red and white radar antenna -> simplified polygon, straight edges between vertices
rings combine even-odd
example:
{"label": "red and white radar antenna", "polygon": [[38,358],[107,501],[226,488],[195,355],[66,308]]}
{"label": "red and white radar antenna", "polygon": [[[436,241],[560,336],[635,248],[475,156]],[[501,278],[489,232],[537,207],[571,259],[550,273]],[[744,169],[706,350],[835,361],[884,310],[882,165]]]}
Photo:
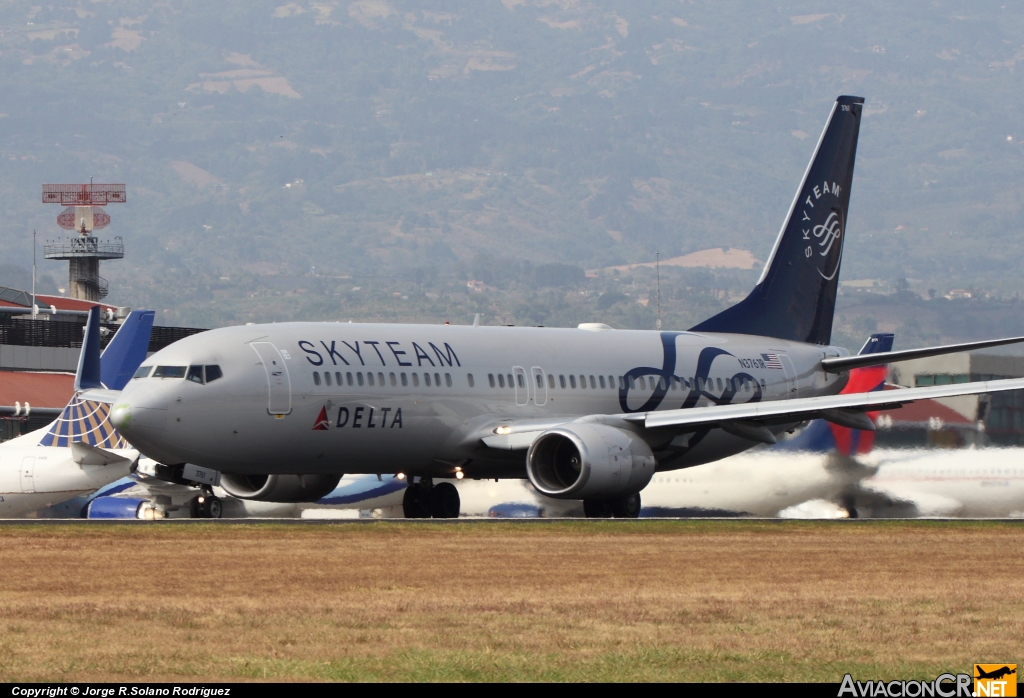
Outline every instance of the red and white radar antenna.
{"label": "red and white radar antenna", "polygon": [[110,222],[110,216],[99,207],[109,204],[126,202],[126,188],[124,184],[46,184],[42,185],[42,203],[60,204],[67,207],[57,216],[57,225],[67,230],[76,230],[79,234],[66,241],[48,243],[44,247],[44,258],[69,261],[69,297],[92,301],[98,301],[107,296],[109,291],[107,282],[99,274],[99,260],[121,259],[124,255],[123,242],[120,236],[114,238],[114,242],[101,242],[92,234],[93,230],[106,227]]}

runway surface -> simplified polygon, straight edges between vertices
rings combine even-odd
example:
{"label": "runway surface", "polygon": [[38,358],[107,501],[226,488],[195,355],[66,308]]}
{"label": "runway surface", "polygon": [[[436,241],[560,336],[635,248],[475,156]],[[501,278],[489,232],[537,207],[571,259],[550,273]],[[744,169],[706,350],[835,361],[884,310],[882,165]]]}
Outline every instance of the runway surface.
{"label": "runway surface", "polygon": [[719,519],[694,521],[462,521],[458,524],[412,521],[250,522],[54,523],[0,526],[0,680],[403,680],[838,680],[848,671],[859,677],[923,678],[967,669],[972,662],[1015,662],[1024,638],[1019,618],[1024,610],[1024,556],[1019,522],[873,521],[814,522]]}

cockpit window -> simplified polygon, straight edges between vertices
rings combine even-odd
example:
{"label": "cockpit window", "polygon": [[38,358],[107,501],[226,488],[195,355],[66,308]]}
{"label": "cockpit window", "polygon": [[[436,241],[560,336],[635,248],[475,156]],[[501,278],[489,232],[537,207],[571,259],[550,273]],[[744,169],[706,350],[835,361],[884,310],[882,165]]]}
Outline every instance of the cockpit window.
{"label": "cockpit window", "polygon": [[187,367],[183,366],[157,366],[157,367],[153,374],[153,378],[172,378],[179,379],[185,377]]}
{"label": "cockpit window", "polygon": [[153,368],[152,366],[140,366],[137,370],[133,376],[134,379],[144,378],[148,377]]}
{"label": "cockpit window", "polygon": [[205,370],[206,382],[209,383],[223,376],[221,368],[217,365],[206,365]]}
{"label": "cockpit window", "polygon": [[199,365],[189,366],[186,378],[187,380],[201,384],[203,384],[203,366]]}

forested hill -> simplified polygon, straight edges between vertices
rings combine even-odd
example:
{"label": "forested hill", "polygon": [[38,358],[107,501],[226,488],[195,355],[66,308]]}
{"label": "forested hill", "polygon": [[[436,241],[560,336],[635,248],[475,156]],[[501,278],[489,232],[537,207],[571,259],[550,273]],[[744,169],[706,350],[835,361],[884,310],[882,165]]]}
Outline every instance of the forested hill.
{"label": "forested hill", "polygon": [[[124,235],[128,259],[103,265],[118,301],[173,309],[191,304],[194,322],[258,318],[274,278],[317,278],[316,295],[348,292],[360,278],[401,278],[414,295],[437,278],[466,280],[515,265],[569,264],[588,269],[670,257],[714,247],[739,248],[765,259],[836,95],[866,96],[842,279],[909,279],[913,289],[972,287],[1006,295],[1022,289],[1024,168],[1024,15],[1014,3],[921,0],[794,3],[524,0],[296,2],[149,0],[36,4],[14,0],[0,4],[0,164],[4,261],[25,267],[31,262],[30,230],[55,237],[57,208],[38,203],[42,182],[111,181],[128,184],[128,204],[109,207],[113,223],[104,233]],[[49,262],[46,270],[61,284],[66,268]]]}

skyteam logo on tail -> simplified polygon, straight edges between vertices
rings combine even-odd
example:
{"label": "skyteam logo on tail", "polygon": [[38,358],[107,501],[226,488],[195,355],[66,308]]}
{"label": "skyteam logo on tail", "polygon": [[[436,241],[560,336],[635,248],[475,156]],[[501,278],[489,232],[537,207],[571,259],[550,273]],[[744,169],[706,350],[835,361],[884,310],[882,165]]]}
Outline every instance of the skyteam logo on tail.
{"label": "skyteam logo on tail", "polygon": [[125,439],[118,433],[109,420],[110,405],[81,399],[77,394],[50,427],[39,443],[40,446],[68,447],[73,442],[81,442],[104,449],[126,449],[131,447]]}
{"label": "skyteam logo on tail", "polygon": [[[832,280],[838,271],[842,253],[842,243],[838,244],[842,235],[842,222],[840,218],[840,201],[842,189],[838,183],[825,180],[819,185],[812,185],[807,196],[803,201],[802,222],[806,227],[802,227],[803,239],[807,243],[803,254],[809,259],[820,259],[819,274],[826,280]],[[822,202],[822,197],[833,197],[835,201],[830,208],[825,208],[828,204],[827,199]],[[815,219],[820,220],[820,215],[827,210],[828,214],[822,223],[814,224]]]}

